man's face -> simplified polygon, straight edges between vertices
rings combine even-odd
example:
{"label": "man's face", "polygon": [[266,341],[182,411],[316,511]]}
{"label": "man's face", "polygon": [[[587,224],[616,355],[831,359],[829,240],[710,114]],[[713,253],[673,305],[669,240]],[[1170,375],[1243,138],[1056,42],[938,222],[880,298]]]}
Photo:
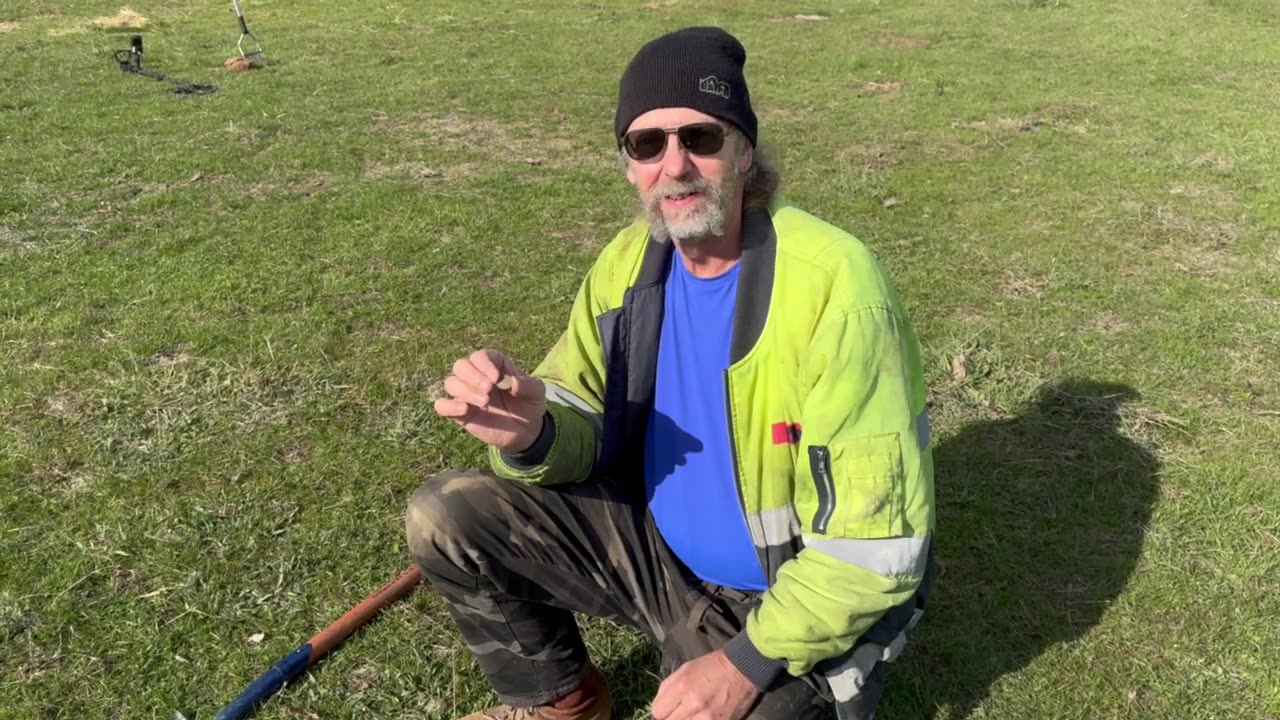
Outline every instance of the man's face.
{"label": "man's face", "polygon": [[[751,166],[752,150],[740,132],[729,131],[721,149],[713,155],[697,155],[684,148],[674,131],[667,135],[665,151],[651,160],[638,161],[628,157],[626,177],[637,188],[643,209],[650,222],[652,232],[660,239],[674,239],[686,245],[695,245],[724,233],[726,221],[737,205],[742,177]],[[650,111],[636,118],[628,128],[628,132],[649,128],[673,128],[696,123],[716,123],[727,129],[731,126],[711,116],[689,108],[663,108]]]}

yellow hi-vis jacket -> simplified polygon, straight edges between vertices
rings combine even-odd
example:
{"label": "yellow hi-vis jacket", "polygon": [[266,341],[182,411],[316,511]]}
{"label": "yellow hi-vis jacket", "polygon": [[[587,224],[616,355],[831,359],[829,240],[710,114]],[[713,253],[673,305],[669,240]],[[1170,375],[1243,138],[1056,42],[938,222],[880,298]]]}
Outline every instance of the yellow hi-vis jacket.
{"label": "yellow hi-vis jacket", "polygon": [[[732,455],[742,511],[770,585],[740,636],[729,643],[741,669],[744,655],[799,675],[816,669],[828,677],[838,697],[843,686],[860,683],[868,658],[889,659],[919,617],[932,577],[931,533],[934,527],[934,478],[920,349],[910,321],[889,278],[864,245],[854,237],[780,200],[746,212],[729,366],[724,373]],[[489,458],[499,476],[534,483],[573,483],[592,477],[625,483],[643,483],[644,436],[653,399],[667,264],[672,246],[649,238],[647,222],[639,221],[622,230],[603,250],[575,296],[568,327],[533,374],[546,382],[555,438],[543,463],[530,469],[518,467],[494,449]],[[863,636],[888,615],[896,618],[890,633],[878,632],[873,647],[854,648],[869,643]]]}

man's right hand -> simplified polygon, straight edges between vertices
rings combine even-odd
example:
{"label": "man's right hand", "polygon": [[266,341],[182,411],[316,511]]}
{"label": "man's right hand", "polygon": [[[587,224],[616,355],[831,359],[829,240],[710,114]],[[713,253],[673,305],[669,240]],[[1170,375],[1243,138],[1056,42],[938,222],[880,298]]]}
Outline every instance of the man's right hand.
{"label": "man's right hand", "polygon": [[[537,378],[522,374],[508,357],[494,350],[480,350],[454,362],[451,375],[443,382],[447,396],[435,400],[434,408],[440,416],[451,419],[479,440],[509,453],[520,452],[530,447],[539,436],[546,410],[546,391],[544,383]],[[503,378],[510,378],[513,386],[508,390],[499,389],[496,384]]]}

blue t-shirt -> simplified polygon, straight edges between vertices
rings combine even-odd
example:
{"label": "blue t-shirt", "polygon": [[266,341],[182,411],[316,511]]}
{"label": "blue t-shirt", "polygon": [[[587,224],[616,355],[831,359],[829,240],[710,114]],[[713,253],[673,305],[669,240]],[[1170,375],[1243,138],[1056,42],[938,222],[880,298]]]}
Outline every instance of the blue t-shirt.
{"label": "blue t-shirt", "polygon": [[665,289],[664,311],[656,374],[655,403],[647,431],[644,468],[648,503],[660,534],[676,555],[696,574],[706,581],[741,590],[763,590],[768,587],[743,515],[733,468],[729,435],[724,371],[728,368],[739,265],[714,278],[698,278],[689,273],[677,252],[673,252]]}

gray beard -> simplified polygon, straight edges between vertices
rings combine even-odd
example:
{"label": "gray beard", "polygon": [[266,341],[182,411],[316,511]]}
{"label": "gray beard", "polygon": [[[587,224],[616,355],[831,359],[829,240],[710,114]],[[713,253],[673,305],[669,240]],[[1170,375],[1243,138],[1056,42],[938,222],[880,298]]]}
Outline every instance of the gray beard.
{"label": "gray beard", "polygon": [[[655,187],[648,203],[644,203],[643,210],[649,222],[651,238],[664,243],[674,241],[685,247],[698,247],[712,239],[723,235],[739,179],[735,176],[727,176],[720,186],[702,178],[688,181],[671,180]],[[668,221],[661,209],[661,200],[667,196],[698,191],[704,196],[703,208],[681,213],[677,220]]]}

